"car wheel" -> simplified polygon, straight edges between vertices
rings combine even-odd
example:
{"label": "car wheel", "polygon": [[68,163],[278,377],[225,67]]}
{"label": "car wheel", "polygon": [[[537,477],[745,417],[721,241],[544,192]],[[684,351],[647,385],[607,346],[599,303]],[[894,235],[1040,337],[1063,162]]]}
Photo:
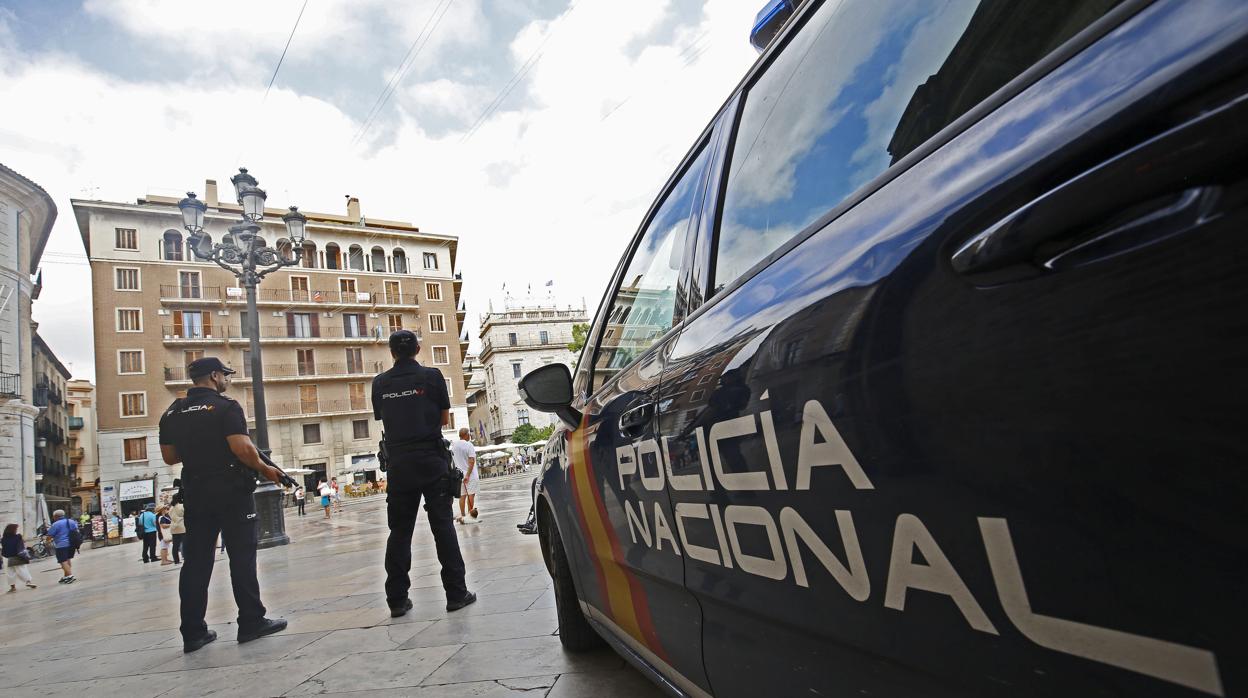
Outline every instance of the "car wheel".
{"label": "car wheel", "polygon": [[557,526],[549,519],[539,526],[544,531],[549,531],[548,548],[548,556],[550,572],[552,577],[559,625],[559,637],[564,648],[573,652],[581,652],[596,648],[605,644],[603,640],[588,622],[580,606],[567,556]]}

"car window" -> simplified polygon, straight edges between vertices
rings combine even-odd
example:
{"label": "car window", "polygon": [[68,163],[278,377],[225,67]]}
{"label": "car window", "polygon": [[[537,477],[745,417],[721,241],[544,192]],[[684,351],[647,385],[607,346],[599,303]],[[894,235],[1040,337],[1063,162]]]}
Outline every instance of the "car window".
{"label": "car window", "polygon": [[594,392],[648,349],[672,327],[677,295],[677,286],[688,229],[710,151],[704,147],[671,190],[649,223],[614,291],[599,341],[593,372],[592,384]]}
{"label": "car window", "polygon": [[874,0],[870,2],[828,2],[821,6],[746,93],[731,154],[721,213],[712,289],[721,290],[858,189],[1113,7],[1120,0],[992,0],[988,1]]}

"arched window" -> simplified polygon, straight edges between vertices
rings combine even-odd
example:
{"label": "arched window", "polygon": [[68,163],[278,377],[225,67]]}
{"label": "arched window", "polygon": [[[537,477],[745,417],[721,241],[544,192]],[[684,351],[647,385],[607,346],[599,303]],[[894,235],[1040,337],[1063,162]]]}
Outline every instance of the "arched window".
{"label": "arched window", "polygon": [[371,263],[372,271],[379,272],[386,272],[386,260],[384,251],[380,246],[375,246],[371,251]]}
{"label": "arched window", "polygon": [[306,240],[303,245],[303,254],[301,262],[301,267],[306,268],[317,268],[317,251],[315,243]]}
{"label": "arched window", "polygon": [[353,270],[365,271],[364,254],[362,248],[358,245],[350,245],[348,255],[349,268]]}
{"label": "arched window", "polygon": [[405,254],[401,248],[395,248],[392,253],[393,257],[393,269],[394,273],[404,274],[408,272],[407,267]]}
{"label": "arched window", "polygon": [[328,243],[325,247],[325,267],[328,269],[343,269],[340,249],[336,243]]}
{"label": "arched window", "polygon": [[294,256],[292,244],[288,238],[279,238],[276,247],[279,259],[286,261],[292,260]]}
{"label": "arched window", "polygon": [[163,258],[167,261],[184,261],[182,236],[178,231],[170,229],[166,231],[163,236]]}

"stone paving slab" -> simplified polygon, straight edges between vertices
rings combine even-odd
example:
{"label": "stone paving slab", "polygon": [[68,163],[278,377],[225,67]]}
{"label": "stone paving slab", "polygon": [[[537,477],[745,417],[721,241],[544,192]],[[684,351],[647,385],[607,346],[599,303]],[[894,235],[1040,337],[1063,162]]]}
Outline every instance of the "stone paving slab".
{"label": "stone paving slab", "polygon": [[481,523],[457,526],[471,588],[480,595],[476,604],[448,615],[436,557],[426,523],[418,521],[413,548],[411,613],[392,620],[385,602],[383,559],[386,534],[383,498],[349,502],[329,523],[320,516],[286,517],[292,544],[259,551],[261,592],[271,617],[286,617],[291,626],[282,633],[239,646],[227,555],[216,553],[206,621],[220,638],[192,655],[182,653],[177,599],[178,567],[138,563],[138,544],[84,550],[75,560],[76,584],[57,585],[58,567],[49,559],[31,564],[39,589],[0,595],[0,695],[147,698],[186,696],[233,696],[334,695],[367,698],[383,696],[511,698],[517,696],[647,697],[661,695],[657,688],[607,648],[584,654],[565,653],[559,643],[553,593],[535,537],[519,535],[514,527],[528,509],[527,478],[523,488],[508,482],[484,484],[480,497]]}

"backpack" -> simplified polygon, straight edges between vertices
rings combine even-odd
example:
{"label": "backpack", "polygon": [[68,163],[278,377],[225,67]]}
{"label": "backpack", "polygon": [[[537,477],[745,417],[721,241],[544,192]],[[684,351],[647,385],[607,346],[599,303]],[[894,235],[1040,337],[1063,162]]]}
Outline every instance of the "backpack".
{"label": "backpack", "polygon": [[76,550],[80,548],[83,542],[83,537],[80,528],[72,522],[69,523],[69,538],[70,546]]}

